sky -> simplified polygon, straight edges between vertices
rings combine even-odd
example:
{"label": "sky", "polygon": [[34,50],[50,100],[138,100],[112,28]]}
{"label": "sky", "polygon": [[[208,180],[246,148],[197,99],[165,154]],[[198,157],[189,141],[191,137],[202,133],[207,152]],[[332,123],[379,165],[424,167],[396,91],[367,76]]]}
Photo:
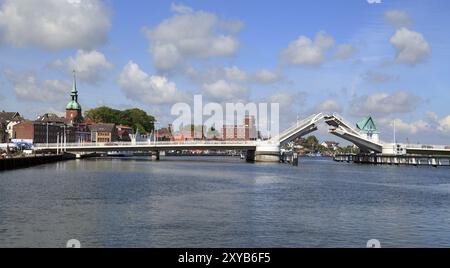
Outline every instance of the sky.
{"label": "sky", "polygon": [[[343,1],[317,0],[238,1],[232,0],[143,1],[139,0],[0,0],[0,110],[17,111],[31,119],[48,112],[63,114],[70,97],[73,69],[77,69],[79,99],[84,111],[103,105],[119,109],[138,107],[157,117],[162,124],[168,124],[175,118],[169,114],[173,104],[179,102],[191,102],[195,94],[202,94],[205,102],[278,102],[281,108],[281,129],[301,118],[319,112],[340,114],[348,121],[354,123],[364,116],[373,116],[381,131],[381,140],[392,142],[394,121],[399,142],[437,144],[450,144],[450,86],[450,37],[447,33],[450,22],[450,2],[446,0],[350,0]],[[326,136],[327,128],[321,125],[318,134]]]}

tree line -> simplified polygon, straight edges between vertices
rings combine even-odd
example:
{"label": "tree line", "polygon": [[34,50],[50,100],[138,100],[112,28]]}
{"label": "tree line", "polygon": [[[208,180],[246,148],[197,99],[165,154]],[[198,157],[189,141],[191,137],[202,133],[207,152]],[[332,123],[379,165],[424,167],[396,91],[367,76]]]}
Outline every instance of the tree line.
{"label": "tree line", "polygon": [[146,112],[140,109],[136,108],[124,110],[119,110],[110,108],[110,107],[103,106],[96,108],[92,109],[85,112],[85,117],[89,118],[98,123],[112,123],[118,125],[126,125],[133,128],[136,132],[137,129],[140,133],[144,134],[152,132],[154,128],[155,117],[146,113]]}

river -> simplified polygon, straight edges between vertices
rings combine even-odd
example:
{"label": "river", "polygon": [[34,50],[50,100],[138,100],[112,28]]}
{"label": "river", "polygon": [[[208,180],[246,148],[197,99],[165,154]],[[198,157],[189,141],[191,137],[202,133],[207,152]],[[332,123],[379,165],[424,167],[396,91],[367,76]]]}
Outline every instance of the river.
{"label": "river", "polygon": [[450,247],[450,168],[399,166],[378,166],[337,163],[327,159],[301,158],[299,167],[282,164],[248,164],[237,158],[225,157],[166,157],[159,161],[151,162],[144,158],[122,159],[92,159],[63,162],[19,170],[0,172],[0,247],[64,247],[68,239],[78,239],[83,247],[365,247],[368,239],[378,239],[383,247]]}

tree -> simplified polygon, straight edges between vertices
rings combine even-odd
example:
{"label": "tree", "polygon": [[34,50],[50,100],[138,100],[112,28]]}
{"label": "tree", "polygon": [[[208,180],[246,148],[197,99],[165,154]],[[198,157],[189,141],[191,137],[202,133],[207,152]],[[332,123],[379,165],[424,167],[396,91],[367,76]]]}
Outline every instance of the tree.
{"label": "tree", "polygon": [[131,127],[135,130],[139,130],[140,133],[149,133],[154,130],[154,126],[155,118],[144,111],[138,108],[128,109],[123,111],[114,109],[104,106],[86,111],[85,116],[99,123],[111,123],[119,125],[126,125]]}
{"label": "tree", "polygon": [[314,151],[319,149],[319,141],[316,137],[312,135],[312,136],[307,137],[305,141],[303,146],[308,149]]}

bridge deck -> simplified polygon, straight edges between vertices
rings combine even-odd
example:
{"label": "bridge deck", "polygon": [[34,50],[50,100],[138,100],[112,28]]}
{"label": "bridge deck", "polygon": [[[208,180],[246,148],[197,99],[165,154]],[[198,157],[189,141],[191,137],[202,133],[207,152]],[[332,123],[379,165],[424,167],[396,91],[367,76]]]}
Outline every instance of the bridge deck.
{"label": "bridge deck", "polygon": [[170,150],[193,150],[197,149],[212,150],[255,150],[257,145],[257,141],[230,142],[200,141],[194,142],[160,142],[130,143],[126,143],[122,142],[118,143],[79,143],[62,145],[60,144],[43,144],[35,145],[35,149],[39,150],[50,151],[63,150],[71,152],[98,152],[121,151],[147,151]]}

